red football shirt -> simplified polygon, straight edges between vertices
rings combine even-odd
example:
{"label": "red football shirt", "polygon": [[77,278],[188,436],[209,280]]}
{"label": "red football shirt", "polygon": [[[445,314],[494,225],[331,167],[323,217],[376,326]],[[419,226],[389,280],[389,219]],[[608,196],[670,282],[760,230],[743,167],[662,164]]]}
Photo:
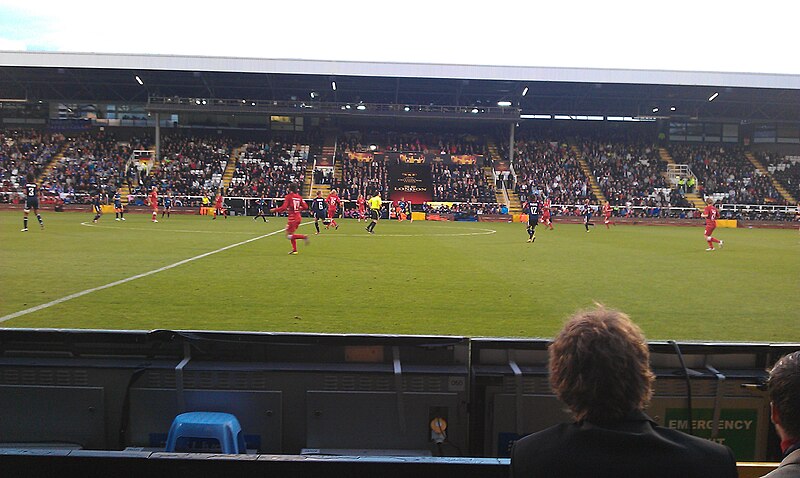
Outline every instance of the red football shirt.
{"label": "red football shirt", "polygon": [[706,221],[706,226],[716,226],[716,219],[718,218],[719,214],[718,210],[712,205],[707,205],[704,210],[703,214],[705,215]]}
{"label": "red football shirt", "polygon": [[607,204],[603,206],[603,214],[607,216],[609,216],[611,213],[611,206]]}
{"label": "red football shirt", "polygon": [[330,194],[326,200],[327,201],[329,210],[333,209],[338,208],[338,207],[340,203],[340,198],[336,195]]}
{"label": "red football shirt", "polygon": [[153,208],[157,206],[157,193],[156,191],[152,191],[149,195],[149,203],[152,208],[153,206]]}
{"label": "red football shirt", "polygon": [[362,197],[357,199],[357,205],[359,210],[362,211],[365,209],[366,200]]}
{"label": "red football shirt", "polygon": [[274,210],[279,213],[287,211],[290,219],[293,218],[300,218],[301,211],[308,209],[308,205],[303,200],[301,196],[295,193],[288,193],[284,198],[284,203],[278,208]]}
{"label": "red football shirt", "polygon": [[223,198],[220,194],[220,196],[217,196],[215,200],[215,208],[220,209],[218,208],[222,208],[223,202]]}

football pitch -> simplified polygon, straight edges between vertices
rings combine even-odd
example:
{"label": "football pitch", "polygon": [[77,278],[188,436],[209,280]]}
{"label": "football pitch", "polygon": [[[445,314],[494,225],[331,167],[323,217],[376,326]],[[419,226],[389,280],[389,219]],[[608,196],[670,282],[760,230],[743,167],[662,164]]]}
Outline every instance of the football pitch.
{"label": "football pitch", "polygon": [[570,313],[598,302],[627,312],[643,329],[649,339],[763,342],[800,342],[800,236],[797,230],[718,229],[715,235],[725,241],[724,249],[706,253],[700,221],[696,227],[635,226],[599,227],[586,234],[582,226],[557,224],[552,232],[539,226],[535,243],[527,243],[524,224],[381,221],[372,236],[356,220],[343,220],[338,230],[323,230],[318,236],[307,217],[298,231],[312,236],[310,245],[298,244],[300,255],[289,256],[290,245],[283,235],[286,218],[271,218],[269,224],[242,217],[212,220],[204,216],[175,215],[154,225],[146,215],[130,214],[124,223],[107,214],[94,226],[89,213],[43,213],[46,228],[41,231],[33,215],[27,232],[21,233],[21,212],[0,212],[0,327],[123,329],[173,329],[376,334],[453,335],[493,337],[552,337]]}

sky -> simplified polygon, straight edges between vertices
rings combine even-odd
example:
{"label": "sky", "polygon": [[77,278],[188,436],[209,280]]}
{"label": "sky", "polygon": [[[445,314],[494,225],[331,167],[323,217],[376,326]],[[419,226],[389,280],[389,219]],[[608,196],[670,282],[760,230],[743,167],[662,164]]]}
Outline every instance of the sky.
{"label": "sky", "polygon": [[215,3],[141,0],[121,6],[118,2],[90,0],[77,2],[0,0],[0,51],[26,51],[152,54],[289,59],[549,67],[561,67],[800,74],[800,62],[796,61],[796,17],[792,2],[768,0],[752,2],[706,0],[636,1],[589,1],[585,0],[464,2],[431,0],[407,0],[403,2],[344,0],[325,2],[250,2],[231,0]]}

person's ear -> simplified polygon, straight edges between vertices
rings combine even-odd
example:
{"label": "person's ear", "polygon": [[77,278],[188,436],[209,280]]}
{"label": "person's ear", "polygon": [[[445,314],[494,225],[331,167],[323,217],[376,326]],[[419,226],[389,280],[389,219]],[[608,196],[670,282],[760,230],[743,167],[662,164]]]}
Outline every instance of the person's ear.
{"label": "person's ear", "polygon": [[781,419],[780,414],[777,407],[775,407],[773,402],[770,402],[770,418],[773,424],[778,425],[782,424],[781,423]]}

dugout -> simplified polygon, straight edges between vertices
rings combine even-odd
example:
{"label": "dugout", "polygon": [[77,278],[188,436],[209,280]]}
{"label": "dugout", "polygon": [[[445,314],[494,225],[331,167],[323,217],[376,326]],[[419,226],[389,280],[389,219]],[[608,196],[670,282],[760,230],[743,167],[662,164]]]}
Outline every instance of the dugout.
{"label": "dugout", "polygon": [[[547,373],[547,339],[473,339],[455,337],[292,334],[174,331],[127,331],[0,329],[0,449],[54,449],[61,453],[87,450],[161,452],[173,418],[184,411],[214,411],[234,414],[241,424],[249,453],[308,456],[506,457],[515,438],[570,419],[549,388]],[[739,461],[777,460],[778,444],[769,422],[767,394],[757,388],[766,375],[764,370],[779,356],[800,348],[797,344],[732,344],[651,342],[651,361],[657,377],[649,414],[661,424],[730,445]],[[187,451],[215,452],[214,446],[192,446]]]}
{"label": "dugout", "polygon": [[[765,369],[782,355],[797,349],[795,345],[650,342],[651,364],[656,375],[655,390],[647,413],[662,426],[673,428],[705,438],[724,443],[732,448],[738,461],[779,461],[777,439],[770,425],[768,400],[765,392],[757,388],[766,378]],[[570,419],[569,413],[556,398],[549,387],[547,367],[547,340],[472,339],[472,369],[473,379],[471,449],[484,457],[509,457],[511,445],[517,438]]]}
{"label": "dugout", "polygon": [[[0,446],[22,447],[46,444],[72,449],[119,450],[133,447],[142,450],[162,450],[173,417],[185,411],[219,411],[234,414],[242,425],[248,450],[261,453],[353,454],[438,455],[458,455],[467,450],[469,385],[469,339],[456,337],[361,336],[169,331],[133,332],[3,329],[0,333]],[[447,424],[447,437],[439,442],[432,440],[430,423],[435,417]]]}

